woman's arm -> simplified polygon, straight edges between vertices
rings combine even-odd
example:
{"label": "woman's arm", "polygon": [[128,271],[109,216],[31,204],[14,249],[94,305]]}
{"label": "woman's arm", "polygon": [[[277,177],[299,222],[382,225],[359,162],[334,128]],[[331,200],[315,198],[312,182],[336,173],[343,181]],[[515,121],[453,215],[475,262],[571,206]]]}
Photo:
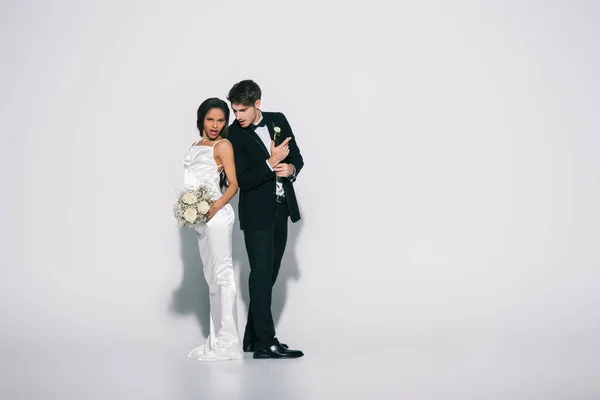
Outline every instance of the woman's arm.
{"label": "woman's arm", "polygon": [[210,218],[230,201],[236,193],[238,189],[233,148],[231,144],[228,140],[223,140],[217,144],[214,150],[215,156],[223,166],[229,185],[228,187],[221,197],[214,202],[212,207],[207,216]]}

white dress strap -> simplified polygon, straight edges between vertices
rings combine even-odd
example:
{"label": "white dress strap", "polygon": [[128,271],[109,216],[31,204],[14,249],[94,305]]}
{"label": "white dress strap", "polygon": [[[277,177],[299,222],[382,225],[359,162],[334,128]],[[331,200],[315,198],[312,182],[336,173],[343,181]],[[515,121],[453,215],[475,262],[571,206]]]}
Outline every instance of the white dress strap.
{"label": "white dress strap", "polygon": [[214,143],[213,148],[219,143],[223,141],[228,141],[229,143],[229,140],[225,138],[223,139],[221,139],[215,142],[215,145]]}
{"label": "white dress strap", "polygon": [[[221,139],[214,143],[213,147],[213,151],[214,153],[214,149],[217,145],[218,144],[223,141],[229,141],[228,139],[224,138],[225,139]],[[217,171],[219,171],[219,173],[223,171],[224,170],[219,168],[222,168],[222,164],[218,164],[220,165],[217,165]]]}

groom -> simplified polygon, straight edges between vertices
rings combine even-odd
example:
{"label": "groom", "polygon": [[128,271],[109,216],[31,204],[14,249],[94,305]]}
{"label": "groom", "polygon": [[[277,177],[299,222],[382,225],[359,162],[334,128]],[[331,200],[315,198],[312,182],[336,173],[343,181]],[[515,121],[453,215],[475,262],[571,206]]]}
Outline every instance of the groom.
{"label": "groom", "polygon": [[303,166],[303,160],[288,121],[282,113],[264,112],[260,111],[261,89],[253,80],[244,80],[234,85],[227,96],[236,118],[235,122],[229,127],[228,138],[233,145],[237,176],[240,192],[238,212],[241,228],[243,232],[251,270],[249,281],[250,302],[243,344],[244,351],[254,352],[253,358],[295,358],[304,356],[302,351],[289,349],[287,345],[280,343],[275,335],[275,329],[271,311],[272,288],[277,278],[286,244],[288,229],[288,216],[293,223],[300,219],[293,183]]}

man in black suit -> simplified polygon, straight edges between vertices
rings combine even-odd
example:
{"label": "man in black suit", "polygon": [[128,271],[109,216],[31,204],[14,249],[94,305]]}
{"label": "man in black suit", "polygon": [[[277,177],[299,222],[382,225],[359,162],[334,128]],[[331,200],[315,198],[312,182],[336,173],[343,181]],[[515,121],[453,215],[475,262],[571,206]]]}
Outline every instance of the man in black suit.
{"label": "man in black suit", "polygon": [[288,216],[293,223],[301,219],[293,185],[303,166],[303,160],[288,121],[282,113],[262,112],[260,108],[262,92],[259,86],[251,80],[244,80],[234,85],[227,96],[237,120],[229,127],[228,138],[233,145],[237,176],[240,192],[238,212],[241,228],[243,232],[251,270],[249,281],[250,302],[246,327],[243,342],[244,351],[253,352],[253,358],[295,358],[303,356],[302,351],[289,349],[287,345],[280,343],[276,337],[271,310],[272,289],[277,277],[286,245],[288,229],[287,224]]}

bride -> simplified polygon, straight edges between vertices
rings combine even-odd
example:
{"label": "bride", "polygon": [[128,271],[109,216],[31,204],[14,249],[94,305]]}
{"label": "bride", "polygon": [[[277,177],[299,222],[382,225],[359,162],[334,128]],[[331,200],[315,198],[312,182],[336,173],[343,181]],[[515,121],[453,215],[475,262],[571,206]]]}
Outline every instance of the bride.
{"label": "bride", "polygon": [[204,275],[209,287],[210,299],[210,334],[205,344],[190,351],[188,357],[195,360],[206,361],[234,360],[244,358],[238,332],[236,313],[236,287],[234,276],[232,258],[232,231],[234,223],[234,212],[229,202],[238,190],[232,145],[226,138],[229,119],[229,109],[227,103],[217,98],[209,98],[200,105],[197,112],[197,127],[201,135],[201,140],[193,144],[184,160],[184,180],[186,188],[196,187],[200,185],[207,185],[214,193],[214,203],[208,214],[209,221],[196,228],[200,254],[204,269]]}

